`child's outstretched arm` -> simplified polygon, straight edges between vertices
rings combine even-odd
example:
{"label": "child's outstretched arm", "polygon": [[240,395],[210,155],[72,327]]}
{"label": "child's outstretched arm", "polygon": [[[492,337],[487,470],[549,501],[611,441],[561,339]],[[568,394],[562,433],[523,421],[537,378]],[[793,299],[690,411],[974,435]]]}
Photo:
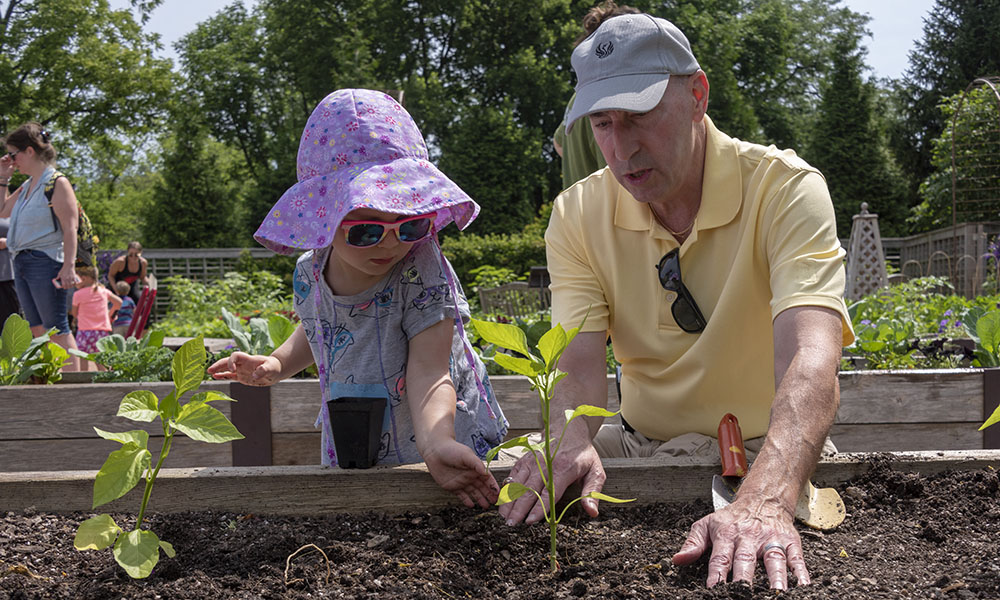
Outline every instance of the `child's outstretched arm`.
{"label": "child's outstretched arm", "polygon": [[435,481],[443,488],[454,493],[467,507],[478,505],[485,509],[495,502],[499,493],[499,486],[482,461],[471,448],[455,441],[454,425],[456,406],[456,392],[449,375],[449,365],[454,323],[446,317],[440,322],[422,331],[410,340],[406,373],[406,392],[412,416],[417,447]]}
{"label": "child's outstretched arm", "polygon": [[291,336],[268,356],[247,354],[239,351],[212,364],[207,370],[215,379],[224,379],[235,380],[246,385],[261,386],[268,386],[292,376],[313,363],[313,358],[301,323],[299,323]]}

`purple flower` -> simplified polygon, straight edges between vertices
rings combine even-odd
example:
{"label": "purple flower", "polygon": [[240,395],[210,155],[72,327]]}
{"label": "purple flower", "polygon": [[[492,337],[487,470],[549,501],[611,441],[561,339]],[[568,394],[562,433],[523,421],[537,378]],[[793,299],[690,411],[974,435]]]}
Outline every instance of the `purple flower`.
{"label": "purple flower", "polygon": [[949,321],[948,319],[944,319],[940,321],[939,325],[939,329],[938,333],[940,334],[944,332],[947,328]]}
{"label": "purple flower", "polygon": [[862,325],[870,325],[871,323],[872,322],[868,319],[864,319],[860,321],[861,326]]}
{"label": "purple flower", "polygon": [[952,316],[952,311],[951,309],[947,309],[943,314],[944,317],[948,317]]}

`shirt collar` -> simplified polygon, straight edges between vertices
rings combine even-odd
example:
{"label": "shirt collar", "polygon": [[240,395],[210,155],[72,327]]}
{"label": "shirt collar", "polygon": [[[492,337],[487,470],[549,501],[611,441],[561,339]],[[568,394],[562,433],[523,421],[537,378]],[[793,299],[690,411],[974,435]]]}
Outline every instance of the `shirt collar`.
{"label": "shirt collar", "polygon": [[[687,239],[692,242],[696,240],[700,231],[723,226],[732,221],[738,215],[742,202],[742,180],[739,167],[737,142],[717,129],[711,119],[706,114],[706,144],[701,206],[692,232]],[[626,189],[618,183],[615,214],[615,226],[623,229],[637,231],[649,231],[652,237],[672,240],[673,236],[658,223],[648,205],[636,201]]]}

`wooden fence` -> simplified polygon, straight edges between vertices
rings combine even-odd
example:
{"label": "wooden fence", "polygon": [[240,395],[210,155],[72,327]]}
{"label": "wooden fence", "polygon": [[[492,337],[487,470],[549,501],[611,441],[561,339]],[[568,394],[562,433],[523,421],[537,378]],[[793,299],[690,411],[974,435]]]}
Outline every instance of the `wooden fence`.
{"label": "wooden fence", "polygon": [[[978,428],[1000,400],[1000,370],[955,370],[842,372],[841,376],[841,404],[831,437],[841,451],[963,450],[1000,448],[1000,425],[979,433]],[[150,448],[157,451],[163,436],[157,424],[140,424],[114,416],[123,395],[137,388],[148,389],[162,398],[170,391],[170,383],[123,384],[63,384],[52,386],[14,386],[0,388],[0,471],[31,471],[97,469],[116,444],[99,438],[92,427],[115,431],[143,428],[150,433]],[[313,427],[320,404],[318,381],[292,379],[269,388],[254,388],[223,382],[206,382],[202,388],[230,393],[239,402],[214,404],[235,423],[247,439],[228,444],[205,444],[178,435],[167,460],[172,467],[281,465],[310,465],[319,463],[319,432]],[[541,423],[538,401],[525,378],[516,375],[490,378],[510,423],[511,435],[540,429]],[[609,407],[617,409],[618,404],[613,377],[607,379]]]}

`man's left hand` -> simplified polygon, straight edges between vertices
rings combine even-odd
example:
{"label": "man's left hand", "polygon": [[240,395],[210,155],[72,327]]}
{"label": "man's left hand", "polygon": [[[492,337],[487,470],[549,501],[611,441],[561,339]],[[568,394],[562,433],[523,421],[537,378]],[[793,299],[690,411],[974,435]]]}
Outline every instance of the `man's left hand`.
{"label": "man's left hand", "polygon": [[692,564],[711,546],[707,584],[709,588],[726,581],[728,573],[732,570],[732,581],[744,581],[752,585],[757,560],[763,559],[771,589],[788,589],[788,568],[794,574],[798,585],[808,585],[810,581],[803,554],[801,540],[795,528],[793,515],[781,507],[776,499],[738,498],[731,504],[702,518],[692,525],[687,539],[678,553],[673,556],[672,562],[679,566]]}

